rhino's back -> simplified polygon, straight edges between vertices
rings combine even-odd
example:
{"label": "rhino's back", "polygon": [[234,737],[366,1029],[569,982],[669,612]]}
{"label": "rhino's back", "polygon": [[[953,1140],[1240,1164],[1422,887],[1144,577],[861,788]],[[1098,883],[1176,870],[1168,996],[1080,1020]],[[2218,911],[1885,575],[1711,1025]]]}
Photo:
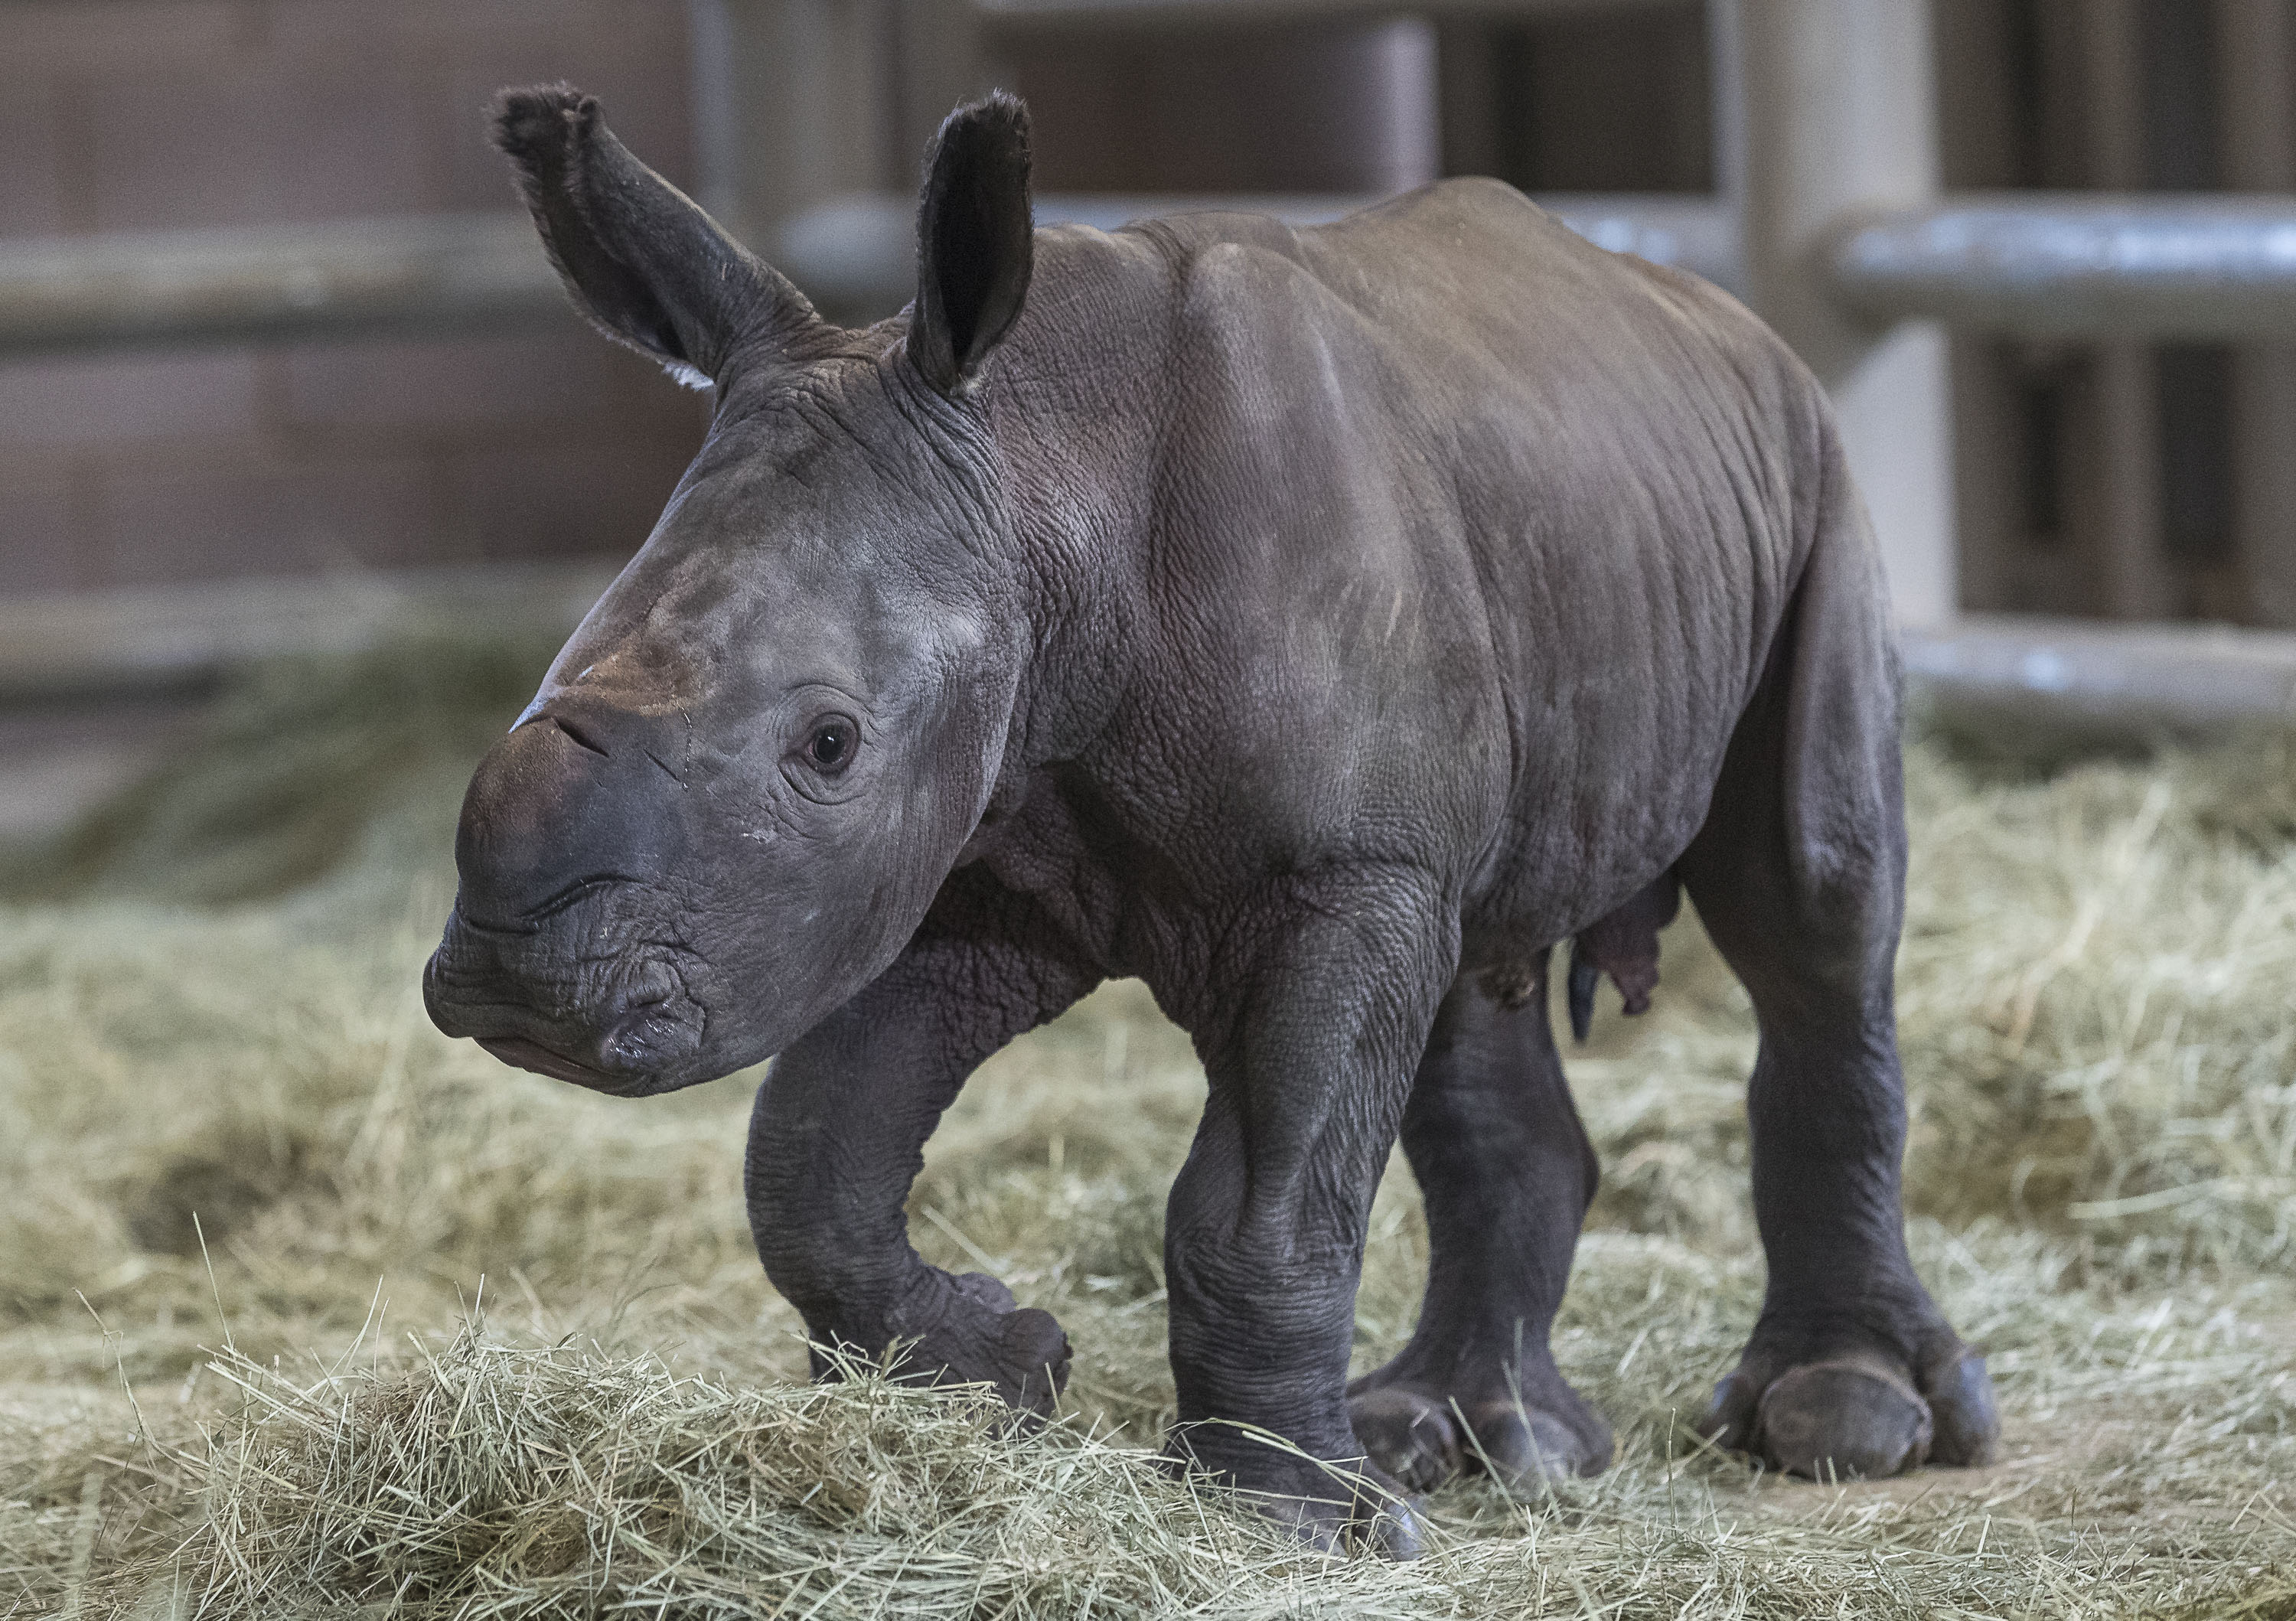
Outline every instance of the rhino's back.
{"label": "rhino's back", "polygon": [[[1147,399],[1161,416],[1163,525],[1185,554],[1166,575],[1190,595],[1172,666],[1196,673],[1167,706],[1208,693],[1267,692],[1267,736],[1244,747],[1278,765],[1203,807],[1206,825],[1283,827],[1305,819],[1406,841],[1420,829],[1455,830],[1487,868],[1473,884],[1526,928],[1567,933],[1629,896],[1680,852],[1700,823],[1731,732],[1758,676],[1804,548],[1823,405],[1808,376],[1759,322],[1706,283],[1593,247],[1499,182],[1455,180],[1325,226],[1299,230],[1261,217],[1210,214],[1156,221],[1111,238],[1168,336]],[[1456,738],[1441,772],[1427,770],[1428,737]]]}
{"label": "rhino's back", "polygon": [[1430,454],[1454,480],[1463,544],[1481,580],[1517,762],[1502,871],[1492,875],[1510,911],[1535,917],[1559,938],[1637,891],[1683,849],[1702,822],[1730,736],[1763,670],[1814,532],[1827,409],[1818,385],[1780,339],[1734,299],[1702,280],[1595,247],[1501,183],[1467,180],[1431,188],[1328,228],[1299,233],[1305,262],[1350,298],[1406,373],[1418,422],[1398,426],[1404,455]]}

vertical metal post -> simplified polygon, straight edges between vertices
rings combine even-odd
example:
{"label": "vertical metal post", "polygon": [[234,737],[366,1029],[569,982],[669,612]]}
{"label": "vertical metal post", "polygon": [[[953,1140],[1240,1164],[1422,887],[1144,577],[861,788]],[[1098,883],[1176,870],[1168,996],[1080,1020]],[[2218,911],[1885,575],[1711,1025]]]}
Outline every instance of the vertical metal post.
{"label": "vertical metal post", "polygon": [[[2038,607],[2027,587],[2035,553],[2028,529],[2038,503],[2031,500],[2030,427],[2013,349],[1995,334],[1956,333],[1949,340],[1948,369],[1953,405],[1958,604],[1964,612]],[[1940,183],[1948,190],[2013,190],[2035,184],[2038,154],[2024,119],[2036,115],[2033,63],[2021,60],[2012,8],[1999,0],[1934,0],[1931,14],[1937,77]]]}
{"label": "vertical metal post", "polygon": [[1383,23],[1375,35],[1377,89],[1385,92],[1374,100],[1370,110],[1382,124],[1378,143],[1381,160],[1374,190],[1398,192],[1428,184],[1440,176],[1442,160],[1438,36],[1434,25],[1423,17],[1400,17]]}
{"label": "vertical metal post", "polygon": [[[2254,344],[2241,347],[2234,358],[2234,536],[2247,600],[2248,618],[2270,626],[2296,627],[2296,346]],[[2226,182],[2235,191],[2296,191],[2296,20],[2291,0],[2218,0]]]}
{"label": "vertical metal post", "polygon": [[914,192],[921,178],[923,159],[931,139],[952,109],[997,86],[985,57],[980,16],[972,0],[895,0],[893,47],[898,81],[890,133],[890,185],[904,196]]}
{"label": "vertical metal post", "polygon": [[1832,306],[1816,264],[1828,229],[1857,211],[1919,206],[1938,191],[1928,0],[1712,0],[1718,168],[1741,224],[1752,304],[1808,362],[1833,395],[1849,460],[1873,514],[1901,621],[1923,625],[1949,619],[1956,606],[1951,425],[1945,333],[1932,323],[1909,323],[1885,332],[1846,318]]}
{"label": "vertical metal post", "polygon": [[[2089,520],[2100,576],[2096,604],[2104,617],[2133,619],[2174,618],[2177,597],[2161,540],[2161,427],[2152,350],[2141,340],[2120,340],[2099,345],[2095,373],[2093,485],[2097,499]],[[2149,179],[2144,151],[2142,76],[2136,0],[2081,0],[2079,12],[2086,127],[2079,132],[2090,154],[2092,182],[2110,191],[2144,190]]]}
{"label": "vertical metal post", "polygon": [[975,25],[970,0],[691,0],[698,150],[701,159],[701,200],[756,249],[771,257],[780,226],[796,213],[841,193],[914,190],[925,142],[950,106],[979,88]]}

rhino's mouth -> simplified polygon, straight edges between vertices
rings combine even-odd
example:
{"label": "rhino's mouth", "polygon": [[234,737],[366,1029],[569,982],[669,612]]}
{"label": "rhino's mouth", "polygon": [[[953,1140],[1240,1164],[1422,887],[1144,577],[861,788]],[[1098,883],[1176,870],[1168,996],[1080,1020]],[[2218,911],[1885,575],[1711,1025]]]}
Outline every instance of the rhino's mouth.
{"label": "rhino's mouth", "polygon": [[682,1084],[685,1070],[699,1052],[706,1020],[700,1007],[683,996],[609,1010],[603,1017],[581,1018],[546,1014],[517,1002],[466,1003],[430,991],[425,996],[433,1022],[447,1035],[470,1037],[504,1063],[614,1095],[640,1096]]}
{"label": "rhino's mouth", "polygon": [[619,1093],[627,1083],[522,1036],[483,1037],[475,1038],[480,1046],[505,1064],[603,1092]]}
{"label": "rhino's mouth", "polygon": [[528,1036],[475,1036],[476,1044],[505,1064],[611,1095],[637,1098],[667,1089],[670,1082],[661,1070],[652,1068],[605,1068],[547,1046]]}
{"label": "rhino's mouth", "polygon": [[528,923],[506,929],[471,921],[456,912],[424,972],[424,1003],[435,1025],[447,1036],[471,1038],[505,1063],[613,1095],[639,1096],[683,1085],[704,1043],[707,1012],[687,989],[686,955],[653,940],[620,952],[588,952],[572,958],[553,949],[550,933]]}

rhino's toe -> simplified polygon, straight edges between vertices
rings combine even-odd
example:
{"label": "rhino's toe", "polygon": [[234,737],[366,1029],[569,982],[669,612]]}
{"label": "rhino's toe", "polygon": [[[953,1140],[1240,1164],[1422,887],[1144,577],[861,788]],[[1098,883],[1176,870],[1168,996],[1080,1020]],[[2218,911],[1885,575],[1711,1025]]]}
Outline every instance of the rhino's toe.
{"label": "rhino's toe", "polygon": [[1974,1350],[1956,1345],[1924,1370],[1923,1388],[1934,1419],[1934,1434],[1930,1451],[1931,1462],[1949,1466],[1975,1467],[1992,1462],[1997,1446],[2000,1427],[1997,1407],[1983,1356]]}
{"label": "rhino's toe", "polygon": [[1414,1560],[1423,1551],[1418,1494],[1375,1462],[1327,1463],[1308,1460],[1283,1466],[1283,1478],[1273,1488],[1246,1488],[1246,1501],[1276,1521],[1289,1525],[1307,1545],[1328,1553],[1365,1552],[1393,1560]]}
{"label": "rhino's toe", "polygon": [[1419,1505],[1408,1499],[1399,1498],[1383,1503],[1358,1523],[1355,1538],[1363,1548],[1388,1560],[1400,1561],[1416,1560],[1423,1551],[1418,1515]]}
{"label": "rhino's toe", "polygon": [[1762,1384],[1744,1363],[1719,1384],[1697,1433],[1731,1450],[1749,1453],[1777,1470],[1816,1479],[1885,1478],[1930,1463],[1959,1467],[1990,1462],[1997,1441],[2000,1420],[1981,1355],[1951,1340],[1909,1372],[1891,1358],[1872,1352],[1849,1352],[1791,1366]]}
{"label": "rhino's toe", "polygon": [[1935,1429],[1931,1408],[1908,1382],[1875,1360],[1845,1357],[1793,1367],[1769,1385],[1759,1403],[1755,1416],[1756,1448],[1771,1468],[1818,1479],[1884,1478],[1920,1466],[1928,1457]]}
{"label": "rhino's toe", "polygon": [[981,1384],[990,1387],[1002,1402],[1023,1414],[1049,1416],[1066,1381],[1071,1359],[1070,1342],[1056,1319],[1041,1309],[1017,1306],[1009,1290],[998,1281],[977,1273],[945,1279],[921,1332],[905,1323],[902,1328],[915,1336],[902,1363],[904,1377],[935,1383]]}
{"label": "rhino's toe", "polygon": [[1020,1308],[1004,1316],[995,1349],[993,1382],[1006,1403],[1020,1411],[1050,1416],[1067,1379],[1073,1353],[1064,1330],[1051,1314],[1037,1308]]}
{"label": "rhino's toe", "polygon": [[1349,1419],[1356,1436],[1373,1461],[1412,1493],[1431,1491],[1459,1471],[1463,1458],[1455,1416],[1442,1404],[1405,1387],[1390,1387],[1368,1390],[1349,1399]]}
{"label": "rhino's toe", "polygon": [[1607,1426],[1595,1417],[1591,1426],[1572,1424],[1563,1415],[1513,1403],[1492,1404],[1469,1412],[1470,1457],[1512,1492],[1536,1494],[1567,1478],[1596,1475],[1610,1464],[1614,1446]]}
{"label": "rhino's toe", "polygon": [[1350,1399],[1349,1412],[1358,1439],[1374,1461],[1413,1492],[1428,1492],[1461,1472],[1481,1470],[1512,1491],[1538,1492],[1562,1478],[1598,1473],[1610,1463],[1613,1446],[1608,1426],[1592,1412],[1568,1416],[1512,1400],[1481,1402],[1463,1408],[1399,1383],[1365,1390]]}

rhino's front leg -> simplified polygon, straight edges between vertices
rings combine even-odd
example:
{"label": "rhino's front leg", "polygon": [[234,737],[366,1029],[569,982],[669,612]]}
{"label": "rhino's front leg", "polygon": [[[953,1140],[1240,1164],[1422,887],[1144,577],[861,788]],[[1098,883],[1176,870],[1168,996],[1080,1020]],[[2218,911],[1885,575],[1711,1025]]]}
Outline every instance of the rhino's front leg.
{"label": "rhino's front leg", "polygon": [[816,1377],[834,1371],[819,1347],[840,1345],[874,1358],[898,1341],[908,1344],[900,1366],[907,1376],[941,1382],[987,1382],[1015,1409],[1048,1413],[1066,1375],[1070,1347],[1056,1321],[1042,1310],[1019,1309],[1004,1283],[980,1273],[952,1274],[924,1263],[909,1242],[904,1200],[922,1163],[922,1145],[974,1067],[1013,1037],[1059,1013],[1097,983],[1097,974],[1057,952],[1058,936],[1023,901],[987,890],[963,906],[944,905],[887,973],[775,1060],[756,1100],[744,1172],[752,1233],[770,1281],[801,1312],[813,1341]]}
{"label": "rhino's front leg", "polygon": [[1401,1556],[1417,1547],[1411,1510],[1395,1483],[1369,1462],[1350,1426],[1345,1388],[1368,1213],[1436,1008],[1457,963],[1456,921],[1431,880],[1387,868],[1371,878],[1295,887],[1254,908],[1227,931],[1234,960],[1213,964],[1217,993],[1193,1019],[1210,1085],[1199,1133],[1171,1191],[1166,1240],[1171,1351],[1180,1421],[1172,1443],[1324,1547],[1359,1538]]}

